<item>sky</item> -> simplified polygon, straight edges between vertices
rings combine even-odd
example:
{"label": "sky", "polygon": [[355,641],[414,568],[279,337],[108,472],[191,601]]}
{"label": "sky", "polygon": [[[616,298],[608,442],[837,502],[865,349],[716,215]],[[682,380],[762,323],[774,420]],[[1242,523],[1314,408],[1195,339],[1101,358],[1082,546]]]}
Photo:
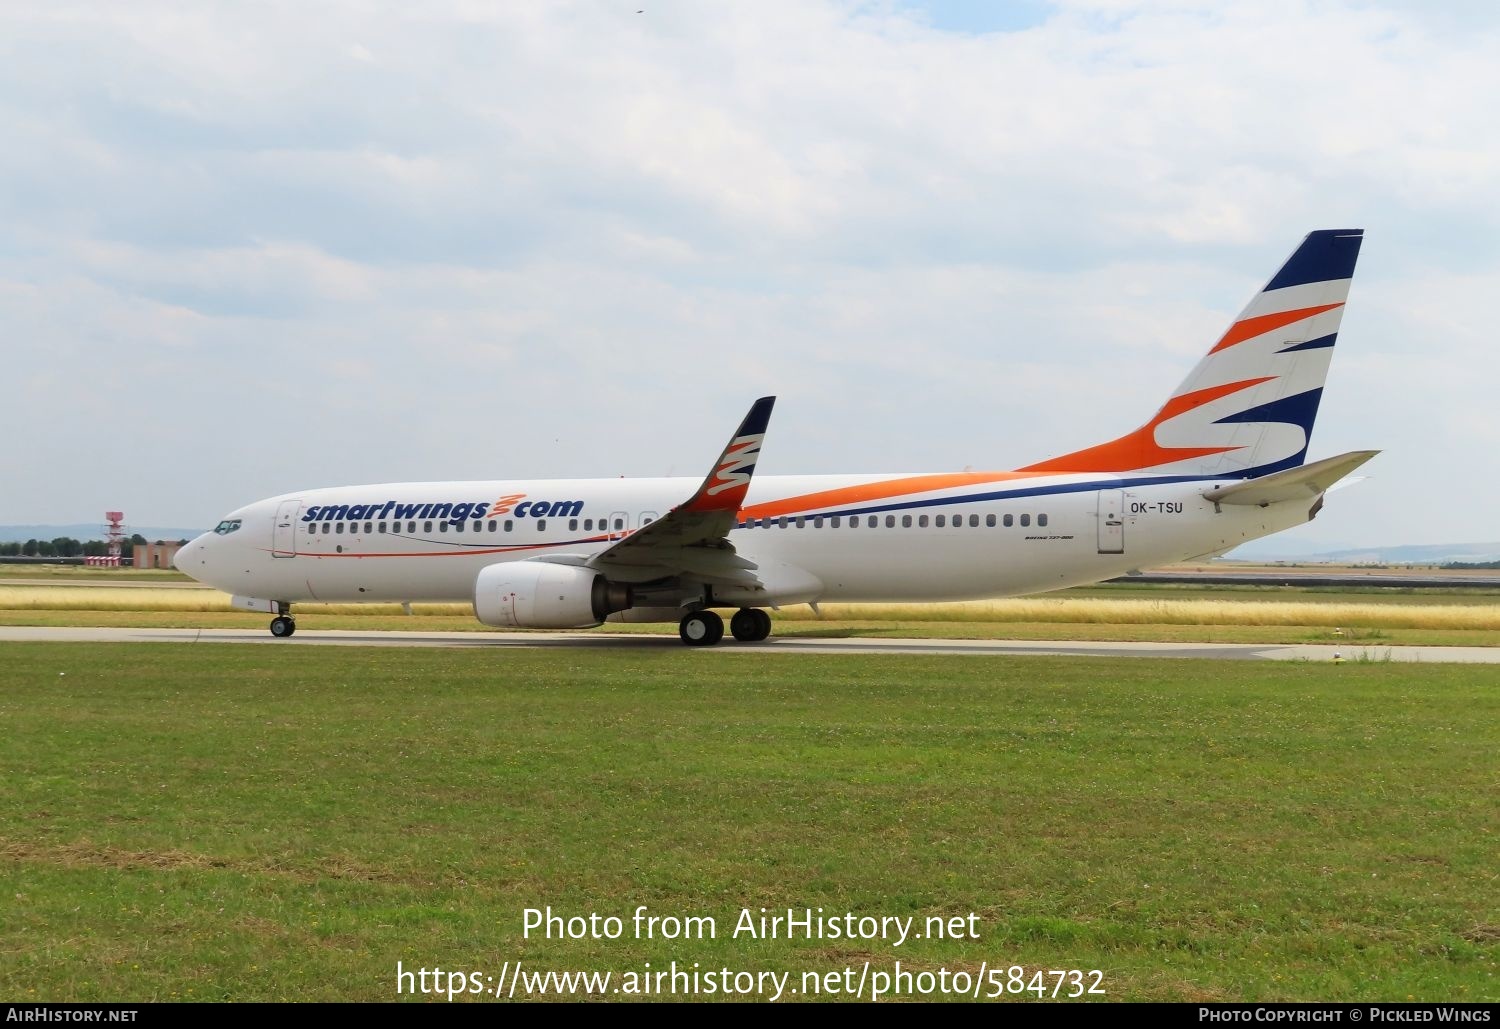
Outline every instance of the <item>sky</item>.
{"label": "sky", "polygon": [[704,473],[754,397],[778,394],[760,473],[1004,470],[1113,438],[1144,423],[1308,230],[1363,227],[1365,242],[1309,457],[1382,448],[1363,482],[1333,494],[1319,520],[1285,537],[1329,546],[1500,540],[1500,478],[1490,473],[1500,444],[1500,367],[1489,308],[1500,294],[1500,10],[1487,3],[1273,0],[1257,2],[807,0],[494,3],[9,1],[0,22],[0,523],[72,523],[119,508],[133,524],[207,526],[243,503],[297,489],[361,482]]}

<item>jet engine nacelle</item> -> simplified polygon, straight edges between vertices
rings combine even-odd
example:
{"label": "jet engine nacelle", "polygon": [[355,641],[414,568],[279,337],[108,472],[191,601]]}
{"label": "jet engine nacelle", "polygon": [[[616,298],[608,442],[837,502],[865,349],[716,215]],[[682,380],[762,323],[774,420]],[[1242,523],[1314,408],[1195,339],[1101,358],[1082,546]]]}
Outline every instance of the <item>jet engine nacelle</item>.
{"label": "jet engine nacelle", "polygon": [[632,603],[632,590],[628,585],[609,582],[602,574],[586,568],[542,562],[525,561],[492,565],[481,570],[475,582],[474,605],[476,618],[484,624],[498,627],[556,629],[592,627],[601,624],[609,614],[629,608]]}

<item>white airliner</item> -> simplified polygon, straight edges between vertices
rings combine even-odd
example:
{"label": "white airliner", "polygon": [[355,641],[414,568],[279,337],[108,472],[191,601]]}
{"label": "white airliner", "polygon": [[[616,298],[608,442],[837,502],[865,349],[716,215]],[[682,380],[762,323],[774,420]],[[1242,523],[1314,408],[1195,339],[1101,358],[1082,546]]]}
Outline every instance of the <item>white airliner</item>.
{"label": "white airliner", "polygon": [[292,636],[294,603],[469,601],[481,623],[504,628],[578,629],[611,621],[675,621],[689,645],[713,645],[725,629],[717,608],[737,609],[729,625],[737,641],[763,641],[772,627],[766,609],[833,601],[947,601],[1031,594],[1114,578],[1132,570],[1212,554],[1313,519],[1330,487],[1378,452],[1364,450],[1305,464],[1307,448],[1362,238],[1361,229],[1311,232],[1146,425],[1117,439],[1008,472],[753,476],[775,398],[757,400],[706,478],[596,479],[398,483],[311,489],[262,500],[236,511],[178,552],[176,566],[196,579],[235,595],[236,606],[273,613],[272,635]]}

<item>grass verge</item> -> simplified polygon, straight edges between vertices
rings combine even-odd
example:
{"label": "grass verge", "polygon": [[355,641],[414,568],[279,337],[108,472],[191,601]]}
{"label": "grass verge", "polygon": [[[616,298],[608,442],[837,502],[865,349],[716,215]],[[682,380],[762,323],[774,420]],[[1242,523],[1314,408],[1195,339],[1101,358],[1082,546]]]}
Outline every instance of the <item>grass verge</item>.
{"label": "grass verge", "polygon": [[[390,1000],[397,964],[490,972],[517,958],[538,969],[640,970],[644,964],[829,972],[870,962],[875,969],[1100,968],[1114,1000],[1497,1000],[1494,769],[1500,762],[1497,672],[1476,666],[1214,664],[1139,660],[798,657],[675,650],[642,654],[152,645],[0,645],[0,782],[0,867],[5,867],[7,917],[0,921],[0,992],[16,1000],[204,999]],[[728,934],[741,907],[885,915],[977,915],[978,939],[908,941],[734,940]],[[643,903],[654,913],[715,916],[719,937],[703,941],[523,939],[524,908],[626,916]]]}

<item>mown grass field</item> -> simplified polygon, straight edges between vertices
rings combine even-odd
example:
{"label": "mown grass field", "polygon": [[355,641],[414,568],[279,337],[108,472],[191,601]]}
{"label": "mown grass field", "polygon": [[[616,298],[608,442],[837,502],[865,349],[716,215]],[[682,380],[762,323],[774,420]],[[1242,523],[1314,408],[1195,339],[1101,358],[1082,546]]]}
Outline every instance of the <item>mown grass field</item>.
{"label": "mown grass field", "polygon": [[[0,994],[12,999],[392,999],[396,963],[493,973],[518,958],[534,969],[638,970],[675,961],[742,970],[830,971],[870,961],[875,969],[1100,968],[1109,1000],[1500,1000],[1500,857],[1496,770],[1500,765],[1500,671],[1486,667],[862,656],[809,659],[727,651],[507,652],[242,646],[10,644],[0,646],[1,804]],[[790,907],[879,915],[977,915],[979,939],[906,943],[728,939],[738,909]],[[627,915],[642,903],[658,914],[714,915],[720,938],[689,942],[522,939],[523,909]]]}
{"label": "mown grass field", "polygon": [[[1500,594],[1483,591],[1330,590],[1321,588],[1108,586],[1038,597],[956,604],[825,605],[820,618],[804,605],[776,613],[774,632],[783,637],[814,636],[1252,643],[1372,643],[1381,645],[1500,646]],[[267,616],[230,610],[229,598],[213,590],[138,586],[0,584],[0,624],[208,628],[264,628]],[[417,604],[409,617],[395,604],[335,605],[297,605],[297,619],[302,629],[486,631],[466,604]],[[601,632],[675,633],[676,625],[606,625]]]}
{"label": "mown grass field", "polygon": [[128,567],[106,568],[81,565],[37,564],[21,564],[0,564],[0,582],[10,579],[44,579],[65,582],[81,580],[180,582],[186,583],[194,580],[174,569],[136,569]]}

